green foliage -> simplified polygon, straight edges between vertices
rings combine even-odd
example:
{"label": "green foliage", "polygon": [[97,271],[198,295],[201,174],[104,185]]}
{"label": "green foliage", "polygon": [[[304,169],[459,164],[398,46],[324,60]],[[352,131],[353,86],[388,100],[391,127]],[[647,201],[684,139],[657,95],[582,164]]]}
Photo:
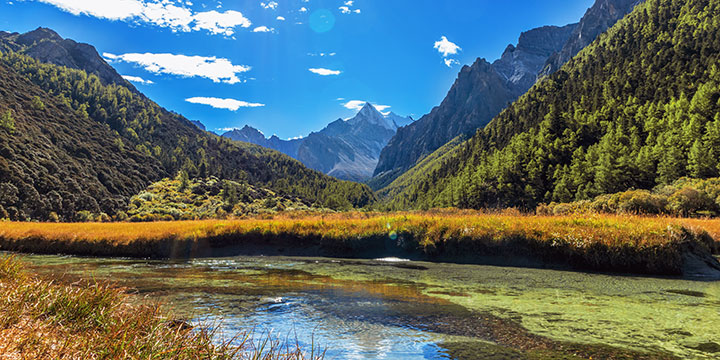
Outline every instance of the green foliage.
{"label": "green foliage", "polygon": [[6,129],[9,133],[14,133],[15,129],[15,121],[12,110],[8,110],[5,112],[1,114],[3,115],[0,115],[0,128],[2,128]]}
{"label": "green foliage", "polygon": [[[112,217],[125,208],[130,197],[154,182],[184,171],[188,177],[212,177],[247,183],[259,188],[270,189],[279,196],[299,198],[308,203],[324,203],[331,197],[338,208],[361,208],[375,201],[373,192],[365,185],[341,181],[305,167],[297,161],[278,152],[245,143],[236,142],[199,130],[182,116],[164,109],[135,90],[115,84],[105,85],[97,77],[81,71],[39,62],[27,56],[7,51],[0,54],[0,89],[13,89],[0,97],[0,109],[16,109],[0,112],[0,186],[12,186],[11,197],[0,195],[0,205],[12,220],[48,220],[51,212],[55,212],[61,221],[73,221],[79,211],[95,214],[105,213]],[[23,119],[23,131],[9,136],[2,128],[14,133],[16,117]],[[53,111],[38,112],[42,108],[52,108]]]}
{"label": "green foliage", "polygon": [[558,203],[542,204],[536,209],[537,213],[545,215],[563,215],[577,213],[599,213],[653,215],[671,215],[681,217],[710,216],[718,216],[720,212],[720,178],[700,179],[682,178],[669,185],[658,186],[653,191],[643,190],[632,190],[611,194],[601,195],[592,200],[583,200],[570,203]]}
{"label": "green foliage", "polygon": [[38,96],[34,96],[32,99],[31,103],[33,108],[36,110],[43,110],[45,109],[45,105],[42,100]]}
{"label": "green foliage", "polygon": [[[659,185],[670,184],[683,177],[707,178],[720,176],[720,23],[717,15],[720,11],[720,2],[708,0],[647,0],[557,72],[539,83],[469,140],[441,156],[430,155],[437,160],[407,180],[400,192],[391,195],[390,208],[418,208],[454,206],[466,208],[509,207],[533,209],[540,203],[593,199],[598,195],[634,189],[651,189]],[[688,193],[677,198],[680,203],[687,204],[695,195]],[[677,207],[679,212],[694,212],[695,204],[689,208]]]}
{"label": "green foliage", "polygon": [[129,205],[123,219],[118,216],[117,220],[121,221],[128,220],[136,222],[145,221],[209,219],[222,219],[230,217],[243,217],[252,215],[272,213],[284,210],[325,211],[324,209],[315,208],[305,203],[301,199],[280,195],[270,190],[228,180],[220,180],[214,177],[202,179],[188,179],[182,170],[175,179],[165,179],[149,186],[146,190],[131,198]]}

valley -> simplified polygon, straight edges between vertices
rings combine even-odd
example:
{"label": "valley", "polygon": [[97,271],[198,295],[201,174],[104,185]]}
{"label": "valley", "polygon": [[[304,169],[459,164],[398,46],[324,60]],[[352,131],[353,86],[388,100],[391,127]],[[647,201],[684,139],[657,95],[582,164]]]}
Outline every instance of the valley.
{"label": "valley", "polygon": [[571,4],[556,1],[508,3],[459,0],[458,5],[361,0],[239,3],[138,0],[108,0],[108,6],[69,0],[0,2],[0,71],[0,359],[252,359],[277,360],[368,359],[713,359],[720,356],[720,136],[720,2],[709,0],[589,0]]}

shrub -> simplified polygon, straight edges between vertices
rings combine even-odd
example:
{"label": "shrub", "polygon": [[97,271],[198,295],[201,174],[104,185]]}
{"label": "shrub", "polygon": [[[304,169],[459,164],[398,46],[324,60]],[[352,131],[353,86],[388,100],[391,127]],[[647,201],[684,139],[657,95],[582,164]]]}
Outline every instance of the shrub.
{"label": "shrub", "polygon": [[14,119],[12,110],[8,110],[0,116],[0,128],[4,128],[11,133],[14,133],[15,129],[15,119]]}
{"label": "shrub", "polygon": [[90,222],[94,220],[95,218],[91,212],[86,210],[82,210],[82,211],[77,212],[75,218],[76,222]]}
{"label": "shrub", "polygon": [[34,109],[39,110],[43,110],[45,109],[45,105],[42,100],[38,96],[34,96],[31,101],[31,104]]}
{"label": "shrub", "polygon": [[706,195],[705,193],[690,187],[684,187],[672,195],[668,200],[670,209],[676,214],[683,216],[687,216],[695,214],[699,211],[705,210],[714,209],[715,202]]}

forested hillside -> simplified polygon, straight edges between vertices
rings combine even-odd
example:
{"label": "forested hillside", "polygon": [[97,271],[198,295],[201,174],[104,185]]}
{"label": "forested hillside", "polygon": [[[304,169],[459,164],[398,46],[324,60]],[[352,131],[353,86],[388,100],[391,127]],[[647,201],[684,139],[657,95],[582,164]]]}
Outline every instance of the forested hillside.
{"label": "forested hillside", "polygon": [[299,162],[277,152],[252,145],[235,142],[201,131],[180,115],[167,111],[140,94],[115,84],[103,85],[97,77],[81,71],[39,62],[27,56],[5,51],[0,58],[0,218],[74,220],[79,211],[112,215],[127,204],[127,199],[153,182],[185,170],[191,177],[215,176],[222,179],[240,180],[332,208],[343,208],[366,205],[374,199],[371,191],[363,185],[339,181],[304,167]]}
{"label": "forested hillside", "polygon": [[405,180],[410,184],[389,203],[392,208],[454,206],[473,208],[501,206],[515,206],[531,209],[541,202],[581,200],[634,188],[647,189],[672,182],[682,177],[705,178],[719,176],[720,134],[720,2],[709,0],[647,0],[557,72],[538,84],[468,141],[438,159],[433,171]]}

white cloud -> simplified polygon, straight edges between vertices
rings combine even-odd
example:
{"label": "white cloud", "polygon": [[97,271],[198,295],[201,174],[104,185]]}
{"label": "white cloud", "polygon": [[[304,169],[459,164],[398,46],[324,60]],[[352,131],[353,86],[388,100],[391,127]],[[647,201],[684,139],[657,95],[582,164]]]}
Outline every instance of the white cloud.
{"label": "white cloud", "polygon": [[304,13],[308,11],[308,9],[304,7],[301,7],[299,10],[299,12]]}
{"label": "white cloud", "polygon": [[362,10],[358,9],[350,9],[352,8],[349,8],[353,6],[354,1],[344,1],[344,6],[340,6],[338,9],[340,10],[342,14],[349,14],[353,13],[360,14]]}
{"label": "white cloud", "polygon": [[447,67],[452,67],[453,65],[457,65],[461,64],[456,60],[451,58],[446,58],[444,61],[444,62]]}
{"label": "white cloud", "polygon": [[[233,35],[236,27],[248,28],[253,23],[238,11],[228,11],[224,12],[210,11],[197,13],[186,7],[180,2],[178,7],[173,1],[165,0],[158,1],[144,0],[34,0],[55,6],[74,15],[85,15],[108,20],[146,23],[176,31],[186,32],[206,30],[213,34],[222,34],[228,36]],[[192,6],[186,2],[185,6]]]}
{"label": "white cloud", "polygon": [[206,105],[210,106],[214,108],[231,110],[232,111],[236,111],[242,107],[245,108],[264,107],[264,104],[255,103],[251,103],[244,101],[233,99],[226,99],[210,97],[194,97],[184,100],[187,102],[195,104],[199,104]]}
{"label": "white cloud", "polygon": [[267,3],[263,2],[261,2],[261,6],[265,9],[271,9],[273,10],[277,9],[278,5],[278,3],[274,1],[271,1]]}
{"label": "white cloud", "polygon": [[[359,111],[364,107],[366,103],[369,103],[367,101],[357,100],[352,100],[342,105],[344,107],[350,110]],[[384,105],[379,105],[370,103],[379,111],[382,112],[388,109],[392,106]]]}
{"label": "white cloud", "polygon": [[132,53],[119,55],[104,53],[103,56],[110,61],[122,61],[138,65],[150,72],[158,74],[169,74],[187,77],[201,77],[210,79],[214,82],[221,82],[230,84],[234,84],[242,81],[238,78],[238,74],[249,71],[251,67],[243,65],[234,65],[227,59],[223,58],[179,55],[173,54]]}
{"label": "white cloud", "polygon": [[228,36],[233,35],[236,27],[248,28],[252,25],[251,21],[243,16],[242,12],[234,11],[228,11],[221,13],[213,10],[213,11],[199,13],[195,15],[195,25],[192,30],[206,30],[214,34],[222,34]]}
{"label": "white cloud", "polygon": [[128,81],[142,84],[147,85],[154,84],[154,82],[150,80],[146,80],[140,77],[127,75],[123,75],[122,77]]}
{"label": "white cloud", "polygon": [[281,21],[285,21],[286,19],[286,18],[282,16],[278,16],[276,19],[276,20]]}
{"label": "white cloud", "polygon": [[458,53],[458,51],[463,50],[459,46],[454,43],[450,42],[446,37],[447,36],[442,36],[440,41],[435,42],[434,47],[439,53],[443,54],[444,57],[448,57],[448,55],[454,55]]}
{"label": "white cloud", "polygon": [[340,75],[342,71],[322,68],[310,68],[309,71],[316,74],[323,76],[336,75]]}
{"label": "white cloud", "polygon": [[274,28],[269,28],[266,26],[260,26],[253,29],[253,32],[274,32]]}
{"label": "white cloud", "polygon": [[330,56],[329,57],[335,56],[337,54],[334,52],[330,53],[309,53],[306,55],[310,56],[315,57],[317,56],[324,57]]}

